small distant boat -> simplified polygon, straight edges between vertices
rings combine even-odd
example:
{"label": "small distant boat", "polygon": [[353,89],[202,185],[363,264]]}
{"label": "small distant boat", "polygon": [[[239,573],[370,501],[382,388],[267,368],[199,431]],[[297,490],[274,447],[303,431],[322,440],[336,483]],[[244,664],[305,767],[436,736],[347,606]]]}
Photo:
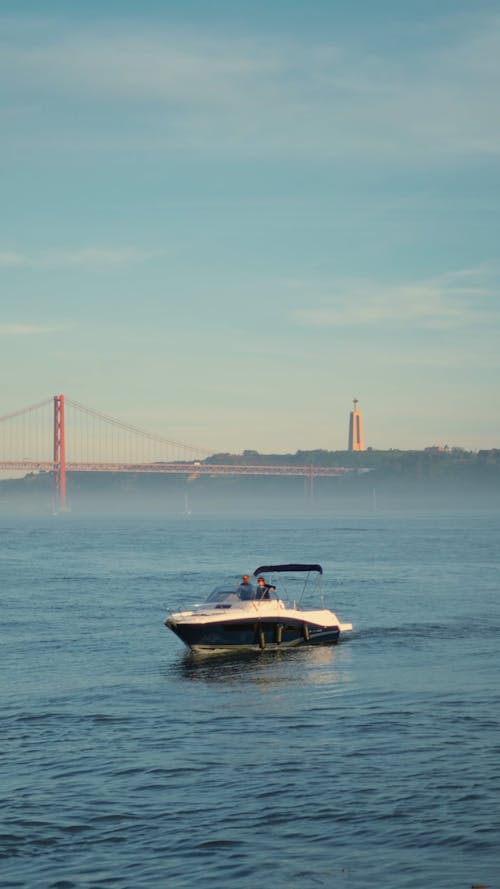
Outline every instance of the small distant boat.
{"label": "small distant boat", "polygon": [[[310,607],[307,602],[311,585],[310,576],[320,579],[323,573],[321,565],[292,563],[259,566],[252,575],[259,581],[250,582],[246,574],[240,583],[233,581],[216,587],[205,602],[192,610],[173,613],[166,619],[165,625],[177,635],[188,648],[194,651],[279,649],[304,645],[337,644],[341,634],[352,630],[352,624],[340,621],[334,612],[324,607]],[[281,575],[301,573],[305,576],[299,602],[285,603],[285,588]],[[272,583],[264,581],[263,575],[273,578],[278,574],[280,582]]]}

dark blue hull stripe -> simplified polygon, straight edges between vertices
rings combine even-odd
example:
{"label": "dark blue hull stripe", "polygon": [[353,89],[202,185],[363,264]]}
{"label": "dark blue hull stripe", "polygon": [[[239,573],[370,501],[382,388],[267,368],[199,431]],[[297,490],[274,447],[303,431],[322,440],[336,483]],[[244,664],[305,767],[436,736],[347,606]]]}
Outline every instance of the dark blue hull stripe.
{"label": "dark blue hull stripe", "polygon": [[271,621],[255,621],[221,622],[205,624],[191,624],[179,623],[169,620],[166,625],[190,648],[257,648],[294,646],[302,644],[335,644],[338,640],[340,632],[338,627],[323,627],[303,622],[290,620],[285,622]]}

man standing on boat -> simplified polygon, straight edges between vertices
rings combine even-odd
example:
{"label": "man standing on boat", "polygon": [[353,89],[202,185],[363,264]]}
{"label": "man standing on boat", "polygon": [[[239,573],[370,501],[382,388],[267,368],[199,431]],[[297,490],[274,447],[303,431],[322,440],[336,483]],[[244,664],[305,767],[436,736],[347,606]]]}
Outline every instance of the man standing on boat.
{"label": "man standing on boat", "polygon": [[255,591],[249,580],[249,575],[242,575],[242,581],[238,588],[238,595],[241,600],[251,600],[255,598]]}

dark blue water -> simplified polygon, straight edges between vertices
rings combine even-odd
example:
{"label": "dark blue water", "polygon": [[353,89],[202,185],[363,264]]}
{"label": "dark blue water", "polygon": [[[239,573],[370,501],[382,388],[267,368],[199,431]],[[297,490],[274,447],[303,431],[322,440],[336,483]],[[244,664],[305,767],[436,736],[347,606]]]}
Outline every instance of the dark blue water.
{"label": "dark blue water", "polygon": [[[0,880],[2,887],[149,887],[303,887],[454,889],[481,883],[500,888],[500,516],[373,515],[362,517],[255,519],[168,518],[92,520],[71,515],[0,523],[1,565],[1,783]],[[337,647],[190,659],[163,623],[167,611],[195,602],[224,576],[249,571],[261,563],[296,560],[323,563],[326,600],[343,620],[353,620],[356,632]]]}

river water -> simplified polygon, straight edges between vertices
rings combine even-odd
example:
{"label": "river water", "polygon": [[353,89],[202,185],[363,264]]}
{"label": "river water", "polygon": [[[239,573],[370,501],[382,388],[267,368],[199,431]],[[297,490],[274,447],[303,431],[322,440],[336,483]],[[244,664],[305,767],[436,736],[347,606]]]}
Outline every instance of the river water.
{"label": "river water", "polygon": [[[0,882],[3,887],[71,887],[251,889],[266,885],[273,889],[318,887],[406,889],[465,889],[477,883],[500,889],[500,515],[372,514],[360,516],[94,518],[70,515],[0,520],[2,621]],[[354,632],[337,646],[272,653],[191,658],[163,624],[167,612],[200,600],[221,578],[251,571],[261,563],[284,561],[321,562],[326,603],[344,620],[354,622]]]}

